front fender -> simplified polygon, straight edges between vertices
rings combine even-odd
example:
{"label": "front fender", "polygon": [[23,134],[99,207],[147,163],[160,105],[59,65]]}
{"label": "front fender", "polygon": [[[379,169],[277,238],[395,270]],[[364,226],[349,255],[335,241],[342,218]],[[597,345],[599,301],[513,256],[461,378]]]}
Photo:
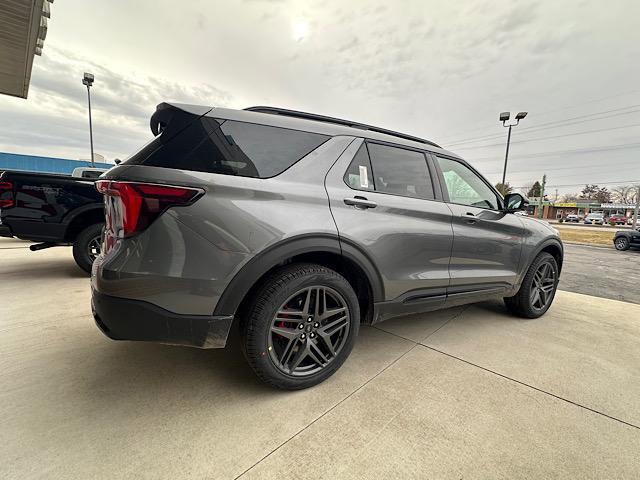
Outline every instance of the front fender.
{"label": "front fender", "polygon": [[523,259],[521,271],[519,272],[517,285],[518,289],[531,264],[538,254],[544,250],[551,248],[556,250],[561,260],[558,266],[560,272],[562,268],[562,261],[564,254],[564,248],[562,242],[559,237],[547,237],[536,244],[528,248],[525,246],[526,251],[523,254]]}

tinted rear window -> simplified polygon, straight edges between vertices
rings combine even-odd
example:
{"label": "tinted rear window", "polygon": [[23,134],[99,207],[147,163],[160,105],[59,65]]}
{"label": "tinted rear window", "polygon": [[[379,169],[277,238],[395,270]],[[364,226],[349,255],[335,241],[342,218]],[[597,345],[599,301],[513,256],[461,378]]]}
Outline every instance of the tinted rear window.
{"label": "tinted rear window", "polygon": [[83,171],[81,177],[83,178],[96,179],[104,172],[98,171]]}
{"label": "tinted rear window", "polygon": [[434,192],[430,175],[428,169],[427,162],[424,154],[420,152],[378,144],[368,143],[367,145],[373,169],[375,187],[376,191],[398,195],[426,199],[434,199]]}
{"label": "tinted rear window", "polygon": [[282,128],[231,121],[218,120],[210,117],[201,117],[175,135],[165,138],[163,133],[123,164],[136,164],[241,176],[267,178],[280,174],[326,141],[330,137],[323,135]]}

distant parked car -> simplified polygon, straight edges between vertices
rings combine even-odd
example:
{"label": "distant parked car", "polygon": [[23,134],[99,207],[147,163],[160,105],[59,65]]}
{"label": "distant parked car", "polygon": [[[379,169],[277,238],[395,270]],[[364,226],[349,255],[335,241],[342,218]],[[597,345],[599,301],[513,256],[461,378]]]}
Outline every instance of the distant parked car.
{"label": "distant parked car", "polygon": [[627,250],[631,247],[635,247],[640,248],[640,226],[634,230],[617,231],[614,237],[613,243],[616,249],[622,251]]}
{"label": "distant parked car", "polygon": [[579,223],[580,219],[578,215],[574,214],[570,214],[566,216],[564,220],[566,222]]}
{"label": "distant parked car", "polygon": [[627,218],[625,215],[621,214],[613,214],[608,218],[608,223],[612,223],[616,225],[625,225],[627,222]]}
{"label": "distant parked car", "polygon": [[631,216],[627,219],[627,225],[633,225],[634,216],[633,215]]}
{"label": "distant parked car", "polygon": [[589,213],[584,220],[584,224],[593,224],[604,225],[604,216],[602,213],[596,212],[598,213]]}

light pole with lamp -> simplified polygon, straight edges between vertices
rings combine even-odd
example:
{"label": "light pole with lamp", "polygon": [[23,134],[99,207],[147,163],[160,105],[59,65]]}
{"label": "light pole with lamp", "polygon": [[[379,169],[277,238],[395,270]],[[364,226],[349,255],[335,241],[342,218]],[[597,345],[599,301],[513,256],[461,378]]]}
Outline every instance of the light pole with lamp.
{"label": "light pole with lamp", "polygon": [[91,166],[94,167],[94,154],[92,132],[91,104],[90,93],[90,88],[94,81],[94,75],[90,73],[85,72],[83,77],[82,82],[87,88],[88,98],[89,120],[90,139],[91,155]]}
{"label": "light pole with lamp", "polygon": [[510,118],[510,112],[501,112],[499,118],[499,119],[503,124],[504,127],[508,127],[508,135],[506,147],[504,166],[502,180],[502,185],[505,186],[508,157],[510,143],[511,133],[512,127],[518,125],[520,120],[524,119],[528,112],[520,112],[516,114],[515,119],[515,123],[507,123]]}

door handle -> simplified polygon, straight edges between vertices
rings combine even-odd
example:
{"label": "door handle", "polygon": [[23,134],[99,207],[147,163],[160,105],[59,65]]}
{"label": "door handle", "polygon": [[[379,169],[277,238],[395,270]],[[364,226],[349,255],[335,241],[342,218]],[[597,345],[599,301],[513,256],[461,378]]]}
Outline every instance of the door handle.
{"label": "door handle", "polygon": [[478,220],[477,216],[474,213],[470,212],[466,212],[460,215],[460,216],[466,220],[466,223],[471,224],[475,224]]}
{"label": "door handle", "polygon": [[371,201],[367,200],[367,198],[360,196],[356,196],[352,198],[345,198],[344,201],[345,205],[353,206],[359,209],[363,209],[376,208],[378,203]]}

